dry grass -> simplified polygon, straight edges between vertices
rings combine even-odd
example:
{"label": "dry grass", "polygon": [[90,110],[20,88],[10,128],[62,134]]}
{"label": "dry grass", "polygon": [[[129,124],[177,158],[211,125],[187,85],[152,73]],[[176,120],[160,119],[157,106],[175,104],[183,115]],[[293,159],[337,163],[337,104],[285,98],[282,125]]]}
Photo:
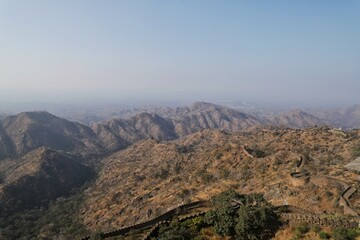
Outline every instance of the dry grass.
{"label": "dry grass", "polygon": [[[320,186],[310,183],[302,187],[294,187],[289,181],[289,173],[294,171],[299,154],[307,158],[305,168],[313,175],[327,175],[350,184],[355,183],[357,175],[341,167],[352,160],[351,153],[351,148],[358,139],[358,132],[352,132],[352,139],[344,132],[326,128],[311,128],[303,130],[263,130],[255,128],[251,133],[228,134],[218,130],[206,130],[172,142],[159,142],[148,140],[139,142],[122,151],[116,153],[105,159],[98,179],[95,184],[86,191],[87,201],[83,210],[83,221],[92,230],[99,229],[103,231],[138,222],[154,217],[180,204],[201,199],[207,199],[216,194],[229,188],[234,188],[243,193],[260,192],[264,193],[267,199],[277,205],[290,204],[318,212],[325,211],[342,213],[335,203],[339,193],[339,185],[331,181],[326,181]],[[249,149],[262,151],[266,156],[261,158],[251,158],[244,150],[244,146]],[[359,199],[352,199],[353,203],[357,204]]]}

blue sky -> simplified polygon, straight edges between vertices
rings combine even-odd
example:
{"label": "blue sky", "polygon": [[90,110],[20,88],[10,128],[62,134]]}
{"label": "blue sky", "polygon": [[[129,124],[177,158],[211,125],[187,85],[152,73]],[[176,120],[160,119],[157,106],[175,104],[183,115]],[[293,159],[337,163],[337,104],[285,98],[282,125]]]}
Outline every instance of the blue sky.
{"label": "blue sky", "polygon": [[130,99],[150,100],[245,100],[271,103],[288,102],[313,104],[360,104],[360,1],[334,1],[330,0],[288,1],[131,1],[30,0],[0,0],[0,101],[41,101],[62,102],[91,101],[110,101],[119,102]]}

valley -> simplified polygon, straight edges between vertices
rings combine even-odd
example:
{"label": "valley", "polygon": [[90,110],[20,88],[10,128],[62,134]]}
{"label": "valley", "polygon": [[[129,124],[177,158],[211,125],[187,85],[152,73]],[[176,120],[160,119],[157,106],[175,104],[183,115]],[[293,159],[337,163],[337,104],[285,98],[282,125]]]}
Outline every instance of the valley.
{"label": "valley", "polygon": [[[317,118],[300,111],[266,120],[257,118],[233,109],[205,103],[197,103],[188,108],[169,109],[164,113],[144,112],[128,118],[111,120],[87,126],[66,120],[45,112],[29,112],[4,118],[1,122],[0,201],[0,226],[3,230],[0,236],[12,239],[17,237],[46,239],[51,238],[67,239],[71,236],[79,239],[89,234],[103,233],[149,221],[165,214],[176,207],[199,201],[206,201],[230,189],[242,194],[262,194],[266,200],[275,207],[291,206],[295,208],[282,218],[284,222],[302,221],[304,212],[314,219],[322,215],[345,219],[358,218],[360,211],[358,173],[344,167],[359,155],[360,143],[359,130],[341,130],[327,126]],[[186,213],[196,218],[201,211],[209,211],[208,207]],[[55,225],[42,224],[49,217],[53,218]],[[14,230],[19,221],[23,221],[25,227]],[[58,212],[64,205],[73,211]],[[289,231],[285,224],[280,233]],[[159,226],[154,219],[151,227]],[[147,235],[146,231],[136,237]],[[29,216],[29,221],[20,216]],[[28,224],[33,224],[30,232]],[[30,216],[37,216],[35,221]]]}

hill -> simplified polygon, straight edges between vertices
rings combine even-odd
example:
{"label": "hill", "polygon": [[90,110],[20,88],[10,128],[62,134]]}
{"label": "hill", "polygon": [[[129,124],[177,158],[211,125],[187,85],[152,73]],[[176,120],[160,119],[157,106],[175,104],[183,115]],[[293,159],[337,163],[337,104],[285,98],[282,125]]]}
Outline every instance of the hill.
{"label": "hill", "polygon": [[80,163],[81,158],[78,156],[45,148],[40,148],[30,152],[24,156],[18,159],[6,160],[0,162],[0,174],[1,178],[0,187],[0,211],[2,215],[27,209],[33,208],[37,206],[43,206],[47,203],[59,197],[69,195],[72,189],[82,186],[83,183],[93,178],[94,174],[92,169]]}
{"label": "hill", "polygon": [[323,121],[313,115],[300,111],[296,111],[275,116],[267,119],[243,113],[227,107],[201,102],[197,102],[188,107],[168,108],[157,108],[125,118],[119,118],[95,124],[90,127],[63,119],[46,112],[26,112],[4,118],[0,123],[0,159],[11,158],[21,156],[38,147],[48,147],[53,149],[85,154],[102,154],[106,152],[111,152],[123,149],[135,142],[145,139],[154,139],[158,141],[171,140],[197,132],[204,129],[218,129],[230,132],[241,132],[257,126],[270,126],[270,125],[293,128],[302,128],[317,125],[324,125]]}
{"label": "hill", "polygon": [[158,141],[167,140],[171,140],[197,132],[204,129],[219,129],[231,132],[236,132],[243,131],[250,127],[269,124],[267,120],[257,118],[226,107],[216,105],[207,103],[196,103],[189,107],[177,108],[160,108],[149,110],[150,113],[145,112],[139,113],[134,116],[123,119],[115,119],[97,124],[92,124],[92,129],[99,138],[102,144],[112,151],[126,147],[133,143],[143,139],[153,139]]}
{"label": "hill", "polygon": [[172,114],[173,121],[178,135],[183,136],[196,132],[202,129],[216,129],[225,130],[231,132],[236,132],[243,131],[250,127],[255,126],[262,125],[266,125],[270,124],[267,120],[258,118],[248,114],[243,113],[233,109],[227,107],[201,102],[197,102],[189,107],[179,108],[175,109],[175,113]]}
{"label": "hill", "polygon": [[177,136],[174,130],[174,126],[170,120],[163,118],[155,114],[144,113],[140,113],[130,118],[124,119],[115,119],[99,124],[94,124],[92,128],[94,132],[97,136],[102,145],[111,151],[117,150],[126,147],[135,142],[143,139],[147,139],[166,140],[175,139]]}
{"label": "hill", "polygon": [[272,125],[296,129],[300,129],[308,127],[319,126],[325,125],[325,122],[319,118],[306,112],[299,110],[296,110],[292,111],[276,115],[269,118],[269,122],[270,121]]}
{"label": "hill", "polygon": [[[274,205],[293,205],[319,214],[324,211],[340,215],[360,211],[360,196],[355,190],[360,188],[356,180],[358,175],[342,167],[359,155],[359,130],[343,131],[326,127],[310,127],[303,129],[288,129],[282,127],[300,128],[320,122],[319,118],[307,113],[298,111],[276,116],[272,119],[263,119],[228,108],[208,103],[196,103],[189,107],[170,109],[149,113],[144,112],[124,119],[116,119],[96,124],[89,127],[62,119],[45,112],[27,112],[5,118],[0,125],[0,201],[3,214],[14,213],[11,221],[0,217],[0,225],[6,229],[6,236],[12,236],[13,228],[22,221],[22,210],[40,217],[52,218],[59,223],[63,216],[59,211],[65,205],[77,211],[67,211],[66,219],[71,219],[63,226],[80,226],[78,233],[85,232],[84,225],[91,231],[98,230],[105,231],[154,218],[181,204],[210,198],[218,193],[231,188],[245,194],[261,193]],[[55,200],[69,195],[73,189],[83,186],[84,182],[95,178],[94,171],[84,165],[95,154],[98,178],[83,192],[64,201]],[[48,239],[63,231],[56,227],[48,232],[38,220],[36,225]],[[16,236],[29,236],[24,231],[31,228],[24,227]],[[347,188],[352,199],[344,200],[343,194]],[[49,202],[54,201],[48,210],[44,210]],[[345,200],[352,207],[346,208]]]}
{"label": "hill", "polygon": [[0,159],[3,158],[20,156],[39,147],[48,147],[56,150],[71,151],[71,152],[88,154],[101,152],[102,148],[98,143],[96,136],[90,128],[83,125],[65,120],[46,112],[25,112],[17,115],[7,117],[2,120],[0,126],[0,151],[1,149]]}
{"label": "hill", "polygon": [[355,106],[326,110],[315,111],[312,113],[330,124],[335,127],[341,127],[345,129],[349,129],[360,128],[360,105],[353,105]]}
{"label": "hill", "polygon": [[[86,203],[83,210],[83,220],[85,225],[92,229],[107,230],[149,219],[160,214],[177,205],[191,201],[205,200],[228,188],[233,188],[243,193],[263,193],[267,199],[276,205],[288,204],[307,209],[319,213],[325,211],[343,214],[338,200],[346,184],[356,184],[357,174],[347,170],[342,167],[352,160],[352,150],[359,141],[359,132],[346,133],[329,128],[322,128],[310,128],[303,130],[283,130],[253,129],[252,133],[242,133],[230,134],[217,130],[204,130],[172,142],[157,142],[153,140],[147,140],[138,142],[126,149],[113,154],[104,160],[103,167],[95,184],[86,191]],[[296,172],[299,158],[306,158],[306,169],[312,176],[309,183],[299,187],[295,178],[291,177],[290,173]],[[360,196],[356,195],[352,199],[352,204],[360,203]]]}

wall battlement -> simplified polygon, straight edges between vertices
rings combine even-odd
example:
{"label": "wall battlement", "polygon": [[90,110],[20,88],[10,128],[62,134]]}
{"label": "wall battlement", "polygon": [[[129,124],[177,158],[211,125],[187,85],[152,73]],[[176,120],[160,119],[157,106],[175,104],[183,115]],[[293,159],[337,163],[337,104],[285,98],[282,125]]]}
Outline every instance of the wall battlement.
{"label": "wall battlement", "polygon": [[[197,202],[192,202],[187,204],[181,205],[151,220],[136,224],[121,228],[113,231],[102,233],[100,235],[102,239],[106,239],[106,238],[119,236],[127,234],[131,232],[140,231],[153,227],[155,225],[160,222],[169,220],[174,217],[180,214],[182,214],[188,211],[193,209],[207,206],[208,202],[209,201],[195,201]],[[92,237],[91,236],[87,236],[81,239],[82,240],[88,240]]]}

